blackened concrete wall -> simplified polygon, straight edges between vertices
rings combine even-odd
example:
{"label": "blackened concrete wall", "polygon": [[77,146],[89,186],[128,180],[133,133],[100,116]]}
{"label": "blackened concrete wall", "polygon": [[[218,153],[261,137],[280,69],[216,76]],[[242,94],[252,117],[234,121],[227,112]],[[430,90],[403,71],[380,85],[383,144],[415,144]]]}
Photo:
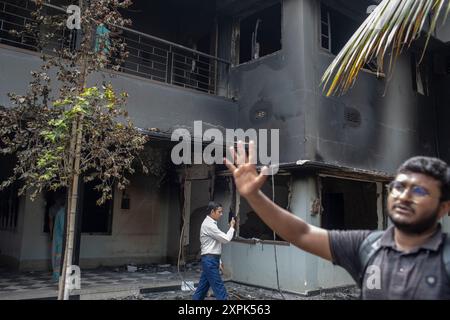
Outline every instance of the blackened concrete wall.
{"label": "blackened concrete wall", "polygon": [[[126,91],[129,95],[127,109],[131,118],[136,126],[142,128],[157,128],[170,134],[173,129],[180,127],[192,128],[194,120],[202,120],[212,127],[225,128],[232,128],[236,127],[237,107],[231,100],[157,82],[125,74],[119,73],[111,76],[107,74],[104,78],[100,75],[93,75],[88,85],[100,84],[104,81],[111,82],[117,91]],[[39,68],[41,61],[38,55],[30,51],[23,50],[0,44],[0,105],[9,106],[11,105],[7,95],[8,92],[14,92],[18,94],[25,94],[31,77],[30,72]]]}
{"label": "blackened concrete wall", "polygon": [[[334,57],[320,48],[319,37],[320,10],[319,1],[313,0],[283,0],[282,23],[282,50],[271,55],[232,68],[231,79],[231,94],[236,97],[239,107],[239,115],[238,126],[242,128],[257,128],[280,129],[280,162],[291,162],[301,159],[309,159],[366,169],[384,171],[392,174],[401,162],[412,155],[436,155],[434,96],[423,97],[412,90],[411,68],[409,55],[405,54],[398,62],[391,80],[386,89],[386,81],[364,72],[360,74],[354,87],[345,96],[328,98],[323,95],[320,85],[321,76]],[[344,120],[348,110],[358,113],[361,121],[357,127],[350,125]],[[263,122],[254,120],[254,113],[261,109],[268,110],[269,118]]]}

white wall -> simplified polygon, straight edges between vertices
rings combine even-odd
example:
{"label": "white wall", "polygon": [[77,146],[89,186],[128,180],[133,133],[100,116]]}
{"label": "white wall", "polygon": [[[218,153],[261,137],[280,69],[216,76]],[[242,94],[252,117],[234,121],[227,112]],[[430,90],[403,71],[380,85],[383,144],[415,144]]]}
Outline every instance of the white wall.
{"label": "white wall", "polygon": [[166,228],[168,216],[167,202],[161,200],[161,192],[152,178],[141,176],[132,178],[128,192],[130,196],[130,209],[120,209],[122,195],[121,191],[116,190],[114,201],[112,235],[93,235],[83,234],[81,240],[81,266],[94,267],[100,264],[106,264],[110,265],[128,263],[137,263],[160,262],[165,258],[167,249]]}
{"label": "white wall", "polygon": [[38,197],[32,202],[28,195],[25,200],[24,213],[24,219],[23,238],[21,248],[21,259],[20,268],[25,270],[28,269],[45,269],[50,267],[51,242],[48,234],[43,232],[45,212],[45,199],[41,196]]}

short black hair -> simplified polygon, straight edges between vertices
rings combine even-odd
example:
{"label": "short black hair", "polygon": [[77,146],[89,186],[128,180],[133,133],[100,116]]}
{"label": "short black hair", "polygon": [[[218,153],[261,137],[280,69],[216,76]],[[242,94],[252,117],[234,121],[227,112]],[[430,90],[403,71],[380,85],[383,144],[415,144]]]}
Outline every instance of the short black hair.
{"label": "short black hair", "polygon": [[431,177],[439,181],[441,185],[441,201],[450,200],[450,181],[449,174],[450,176],[449,168],[446,162],[440,159],[431,157],[421,156],[417,156],[409,159],[404,162],[397,170],[397,174],[406,173],[420,173]]}
{"label": "short black hair", "polygon": [[213,201],[212,201],[210,202],[209,203],[207,209],[208,214],[210,214],[212,210],[216,210],[221,207],[224,207],[221,204]]}

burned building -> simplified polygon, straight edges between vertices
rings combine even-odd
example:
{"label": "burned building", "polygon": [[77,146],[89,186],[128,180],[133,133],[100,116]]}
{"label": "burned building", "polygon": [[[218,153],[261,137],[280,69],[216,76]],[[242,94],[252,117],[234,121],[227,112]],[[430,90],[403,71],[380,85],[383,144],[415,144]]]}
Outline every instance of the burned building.
{"label": "burned building", "polygon": [[[449,75],[447,43],[450,39],[447,29],[441,30],[433,37],[423,63],[416,65],[421,55],[420,43],[401,56],[389,82],[388,75],[376,74],[369,62],[362,71],[354,87],[345,96],[326,98],[319,83],[324,71],[367,15],[367,9],[380,1],[304,0],[243,0],[135,1],[132,9],[123,13],[133,20],[133,25],[120,34],[127,42],[130,55],[119,72],[105,70],[114,86],[129,93],[128,110],[137,127],[149,130],[155,144],[170,153],[170,134],[180,127],[192,132],[196,120],[223,133],[228,129],[279,129],[279,173],[267,181],[263,191],[277,203],[309,223],[328,229],[384,229],[388,224],[385,208],[386,183],[392,179],[399,164],[412,155],[438,156],[450,162],[450,145],[445,138],[449,130],[446,126]],[[236,236],[232,243],[224,247],[223,258],[227,273],[238,282],[302,293],[312,292],[320,289],[353,284],[353,279],[343,270],[322,259],[299,250],[275,234],[253,213],[246,201],[237,194],[230,177],[222,165],[170,165],[167,180],[161,186],[147,176],[134,176],[127,192],[116,192],[110,204],[100,209],[94,206],[86,185],[82,214],[86,219],[81,231],[80,264],[82,268],[129,263],[177,262],[181,246],[185,262],[198,258],[200,245],[198,235],[208,201],[213,199],[223,204],[225,213],[232,211],[239,219]],[[49,245],[46,230],[46,206],[44,196],[34,202],[24,197],[19,199],[9,190],[1,194],[0,256],[2,262],[23,270],[48,267]],[[7,30],[24,24],[30,13],[30,1],[0,0],[0,105],[9,105],[7,92],[22,92],[28,81],[30,70],[37,69],[41,61],[31,42],[11,38]],[[1,172],[8,170],[9,159],[2,159]],[[442,223],[448,232],[450,224],[447,216]],[[51,1],[57,5],[64,5],[65,1]],[[219,223],[225,228],[227,218]]]}

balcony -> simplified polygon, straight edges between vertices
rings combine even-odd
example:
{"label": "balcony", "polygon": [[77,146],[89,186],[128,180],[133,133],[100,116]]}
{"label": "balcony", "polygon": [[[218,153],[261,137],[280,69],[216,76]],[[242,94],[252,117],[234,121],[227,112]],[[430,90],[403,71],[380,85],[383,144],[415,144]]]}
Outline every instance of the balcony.
{"label": "balcony", "polygon": [[[121,33],[116,36],[123,39],[127,45],[129,55],[118,71],[154,81],[203,92],[207,94],[226,96],[228,85],[229,62],[209,54],[142,32],[128,28],[121,28]],[[34,3],[30,0],[8,1],[0,0],[0,44],[3,44],[33,51],[38,51],[36,45],[37,39],[27,36],[17,37],[11,34],[11,30],[22,31],[28,23],[32,21],[31,14],[35,7]],[[77,31],[66,29],[62,34],[58,34],[44,51],[48,54],[52,54],[54,48],[66,47],[75,49],[77,45]],[[65,13],[64,9],[54,6],[48,6],[46,9],[48,14]]]}

